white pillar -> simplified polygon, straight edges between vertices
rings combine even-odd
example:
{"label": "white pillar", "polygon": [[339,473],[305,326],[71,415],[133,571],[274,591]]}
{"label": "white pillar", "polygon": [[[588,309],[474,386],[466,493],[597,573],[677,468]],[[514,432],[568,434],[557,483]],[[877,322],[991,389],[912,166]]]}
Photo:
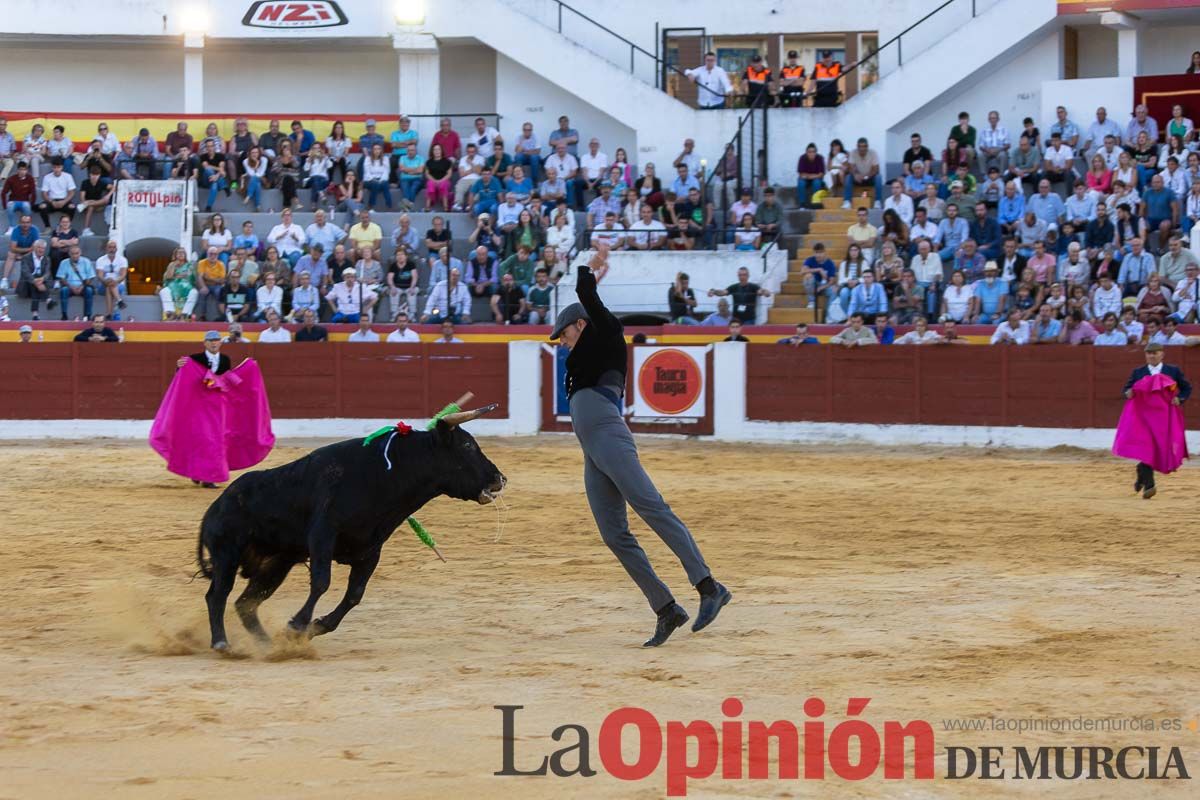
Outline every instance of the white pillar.
{"label": "white pillar", "polygon": [[1113,11],[1101,13],[1100,21],[1102,26],[1115,30],[1118,38],[1117,63],[1117,74],[1121,77],[1135,77],[1140,71],[1140,46],[1141,20],[1134,15]]}
{"label": "white pillar", "polygon": [[512,433],[516,435],[535,435],[540,431],[542,403],[542,344],[533,340],[518,340],[508,343],[509,372],[508,407],[508,419]]}
{"label": "white pillar", "polygon": [[204,57],[204,35],[199,33],[187,33],[184,39],[184,106],[183,113],[188,114],[198,114],[203,113],[204,81],[203,69]]}
{"label": "white pillar", "polygon": [[713,387],[713,423],[714,439],[740,440],[746,420],[746,353],[748,345],[738,342],[721,342],[714,344],[713,371],[708,377]]}
{"label": "white pillar", "polygon": [[[393,45],[398,57],[398,112],[409,115],[435,115],[440,113],[440,59],[437,41],[433,35],[421,32],[414,28],[402,26],[400,32],[393,34]],[[437,120],[426,117],[415,117],[412,126],[418,130],[422,142],[427,142],[437,128]]]}

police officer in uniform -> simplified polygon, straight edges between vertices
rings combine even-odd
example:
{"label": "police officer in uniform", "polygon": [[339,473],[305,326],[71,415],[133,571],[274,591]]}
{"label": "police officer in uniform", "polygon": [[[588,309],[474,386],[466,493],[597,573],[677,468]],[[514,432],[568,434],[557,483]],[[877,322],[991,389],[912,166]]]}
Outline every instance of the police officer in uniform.
{"label": "police officer in uniform", "polygon": [[765,107],[771,104],[770,93],[770,86],[772,79],[771,70],[765,66],[761,55],[755,54],[751,60],[751,64],[747,67],[742,76],[745,90],[747,106],[752,108]]}
{"label": "police officer in uniform", "polygon": [[818,107],[832,107],[838,105],[839,94],[838,85],[838,79],[842,73],[842,63],[833,60],[832,50],[823,50],[821,56],[821,60],[815,65],[813,76],[816,86],[813,106]]}
{"label": "police officer in uniform", "polygon": [[728,589],[714,580],[690,531],[668,506],[641,465],[635,442],[619,409],[627,375],[627,351],[621,322],[601,303],[593,270],[606,268],[608,251],[601,243],[588,266],[579,268],[576,291],[581,302],[565,307],[558,317],[550,340],[560,340],[570,351],[566,362],[568,400],[574,431],[585,455],[584,482],[589,504],[603,539],[644,594],[657,615],[656,632],[643,645],[649,647],[661,645],[690,618],[656,574],[640,544],[628,528],[627,502],[679,559],[701,597],[693,632],[709,626],[732,597]]}
{"label": "police officer in uniform", "polygon": [[801,106],[804,93],[804,87],[807,80],[807,74],[803,65],[799,63],[799,53],[795,50],[790,50],[788,54],[787,63],[780,69],[780,91],[781,107],[797,107]]}

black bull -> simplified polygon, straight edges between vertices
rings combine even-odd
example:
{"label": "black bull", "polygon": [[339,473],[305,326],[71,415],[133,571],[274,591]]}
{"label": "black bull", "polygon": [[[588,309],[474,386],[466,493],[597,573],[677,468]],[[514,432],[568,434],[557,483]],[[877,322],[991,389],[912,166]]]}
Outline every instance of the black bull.
{"label": "black bull", "polygon": [[[212,581],[206,595],[214,650],[229,647],[224,627],[224,609],[239,567],[249,583],[234,605],[244,627],[261,640],[269,639],[257,615],[257,607],[274,593],[295,565],[309,560],[311,573],[309,597],[288,625],[293,631],[319,635],[335,630],[349,610],[360,602],[367,583],[378,562],[382,546],[396,528],[433,498],[443,495],[484,504],[503,488],[506,478],[482,452],[473,437],[457,425],[495,407],[449,415],[431,431],[381,437],[364,448],[362,438],[329,445],[280,467],[249,472],[236,479],[208,509],[201,524],[198,553],[201,572]],[[345,598],[330,612],[314,621],[312,617],[318,599],[329,588],[332,561],[351,566]]]}

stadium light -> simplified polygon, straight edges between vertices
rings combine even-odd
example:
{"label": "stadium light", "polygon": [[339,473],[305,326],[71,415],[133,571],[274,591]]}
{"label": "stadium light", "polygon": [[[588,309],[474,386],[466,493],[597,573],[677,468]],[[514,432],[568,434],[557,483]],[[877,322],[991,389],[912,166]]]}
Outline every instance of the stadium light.
{"label": "stadium light", "polygon": [[181,25],[184,33],[203,34],[209,32],[211,20],[207,4],[198,2],[188,2],[182,6],[180,13]]}
{"label": "stadium light", "polygon": [[396,0],[394,8],[396,22],[401,25],[419,25],[424,23],[425,19],[425,4],[424,0]]}

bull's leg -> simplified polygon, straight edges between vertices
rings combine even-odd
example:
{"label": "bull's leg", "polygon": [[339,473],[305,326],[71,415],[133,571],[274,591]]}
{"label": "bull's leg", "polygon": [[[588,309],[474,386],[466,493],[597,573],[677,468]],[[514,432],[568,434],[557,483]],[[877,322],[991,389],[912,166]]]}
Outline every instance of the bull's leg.
{"label": "bull's leg", "polygon": [[310,593],[304,604],[288,624],[294,632],[303,632],[308,629],[316,605],[319,599],[330,587],[332,555],[334,543],[334,533],[327,528],[315,524],[309,531],[310,577]]}
{"label": "bull's leg", "polygon": [[352,563],[345,595],[339,604],[329,613],[313,622],[312,627],[312,635],[321,635],[335,630],[347,613],[361,601],[367,584],[379,561],[381,550],[380,546],[360,560]]}
{"label": "bull's leg", "polygon": [[243,624],[249,632],[261,641],[268,642],[270,638],[260,622],[257,613],[258,606],[272,595],[286,578],[294,563],[283,558],[276,558],[265,566],[262,571],[255,575],[235,603],[235,608]]}
{"label": "bull's leg", "polygon": [[224,615],[227,598],[233,587],[238,565],[236,555],[228,552],[212,553],[212,571],[211,584],[205,596],[209,614],[211,634],[211,648],[221,651],[227,650],[229,646],[224,626]]}

